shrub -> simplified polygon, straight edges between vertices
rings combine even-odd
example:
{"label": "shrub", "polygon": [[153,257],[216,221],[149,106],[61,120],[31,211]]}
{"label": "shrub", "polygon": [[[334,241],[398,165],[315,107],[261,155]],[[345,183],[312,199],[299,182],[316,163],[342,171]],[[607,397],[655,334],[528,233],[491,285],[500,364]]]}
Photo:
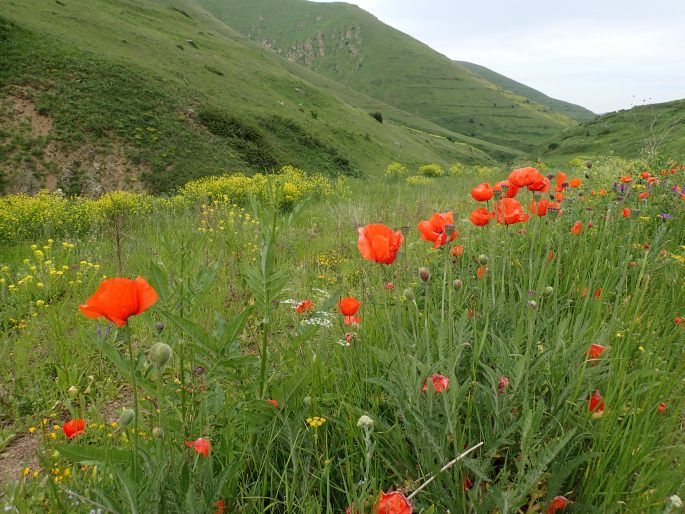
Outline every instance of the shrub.
{"label": "shrub", "polygon": [[386,178],[397,179],[402,178],[408,174],[408,171],[406,167],[400,163],[393,161],[386,167],[385,174]]}
{"label": "shrub", "polygon": [[458,176],[463,175],[466,170],[464,165],[460,163],[453,163],[449,169],[448,174],[451,176]]}
{"label": "shrub", "polygon": [[368,114],[372,117],[378,121],[379,123],[383,123],[383,117],[381,112],[373,112]]}
{"label": "shrub", "polygon": [[432,163],[424,164],[419,166],[418,170],[420,174],[426,177],[440,177],[444,175],[444,169],[438,164]]}
{"label": "shrub", "polygon": [[421,185],[428,185],[432,183],[433,179],[426,176],[418,176],[414,175],[416,176],[411,176],[406,179],[406,182],[410,185],[416,186]]}

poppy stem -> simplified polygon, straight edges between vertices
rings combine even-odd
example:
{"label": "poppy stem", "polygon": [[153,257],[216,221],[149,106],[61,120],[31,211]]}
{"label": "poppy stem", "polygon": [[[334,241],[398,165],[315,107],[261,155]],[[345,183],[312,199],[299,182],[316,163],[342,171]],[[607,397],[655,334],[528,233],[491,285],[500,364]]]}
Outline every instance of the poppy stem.
{"label": "poppy stem", "polygon": [[476,445],[468,449],[442,467],[439,472],[432,476],[417,488],[414,492],[407,496],[407,500],[411,500],[415,496],[423,489],[429,485],[436,478],[438,474],[445,471],[451,467],[457,462],[484,444],[484,442],[481,442]]}
{"label": "poppy stem", "polygon": [[133,353],[132,340],[132,336],[130,326],[126,324],[125,332],[131,369],[131,382],[133,393],[134,423],[134,435],[133,440],[134,446],[133,463],[133,469],[134,483],[137,483],[138,469],[137,463],[138,457],[138,431],[139,421],[138,396],[136,376],[136,370],[135,361]]}

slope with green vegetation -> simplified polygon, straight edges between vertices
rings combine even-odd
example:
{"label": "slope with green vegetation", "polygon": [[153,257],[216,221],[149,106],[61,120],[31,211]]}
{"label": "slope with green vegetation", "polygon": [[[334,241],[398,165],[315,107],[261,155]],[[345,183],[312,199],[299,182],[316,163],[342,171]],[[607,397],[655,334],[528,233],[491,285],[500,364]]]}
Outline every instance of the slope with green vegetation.
{"label": "slope with green vegetation", "polygon": [[290,61],[304,65],[319,73],[386,103],[418,115],[453,131],[525,151],[567,127],[574,125],[575,121],[565,115],[496,86],[409,36],[384,24],[358,7],[344,3],[317,3],[301,0],[198,0],[228,25],[240,31],[265,48],[270,49]]}
{"label": "slope with green vegetation", "polygon": [[567,157],[581,155],[589,158],[609,153],[628,158],[643,157],[651,159],[657,156],[676,159],[683,156],[685,145],[685,99],[670,102],[636,107],[603,115],[566,132],[560,137],[540,147],[537,153],[547,160],[560,160]]}
{"label": "slope with green vegetation", "polygon": [[487,143],[479,144],[483,151],[444,132],[436,135],[427,124],[418,132],[390,122],[379,123],[361,108],[338,96],[340,88],[317,86],[305,79],[316,75],[263,50],[193,3],[153,0],[142,4],[128,0],[43,2],[29,1],[4,1],[0,23],[0,145],[1,191],[34,191],[40,187],[60,188],[67,194],[96,194],[103,189],[144,188],[157,192],[168,191],[196,177],[232,171],[264,171],[290,164],[310,170],[353,175],[378,172],[393,159],[415,166],[422,162],[489,162]]}
{"label": "slope with green vegetation", "polygon": [[596,116],[593,112],[581,106],[577,105],[550,97],[539,91],[496,72],[486,67],[476,64],[464,61],[455,61],[460,65],[464,67],[493,84],[506,90],[517,94],[524,97],[528,100],[547,107],[552,110],[563,114],[578,121],[588,121]]}

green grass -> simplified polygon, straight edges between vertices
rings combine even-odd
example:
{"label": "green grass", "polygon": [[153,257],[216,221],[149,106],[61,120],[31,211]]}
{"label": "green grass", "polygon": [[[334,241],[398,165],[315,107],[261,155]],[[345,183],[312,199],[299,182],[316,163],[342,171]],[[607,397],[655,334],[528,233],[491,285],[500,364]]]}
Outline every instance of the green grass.
{"label": "green grass", "polygon": [[682,155],[682,149],[685,142],[685,100],[636,107],[603,115],[567,131],[559,137],[553,139],[533,152],[546,160],[564,161],[570,156],[590,158],[611,153],[624,158],[639,158],[654,159],[660,156],[677,159]]}
{"label": "green grass", "polygon": [[[567,512],[663,512],[666,496],[685,493],[683,479],[683,328],[673,320],[685,316],[683,201],[666,186],[684,185],[682,168],[640,202],[637,188],[622,199],[590,193],[611,186],[614,174],[629,171],[615,166],[608,172],[593,170],[581,189],[568,192],[561,216],[531,219],[524,225],[472,227],[467,214],[477,206],[467,193],[478,182],[505,179],[506,171],[475,177],[442,177],[420,187],[376,178],[351,182],[349,194],[306,204],[292,222],[266,212],[249,213],[227,202],[174,208],[158,206],[98,227],[77,239],[65,236],[75,247],[38,240],[1,247],[3,315],[11,308],[26,313],[20,326],[3,326],[0,398],[0,435],[17,433],[37,445],[42,460],[30,462],[29,476],[5,483],[2,505],[16,505],[20,512],[53,511],[88,512],[98,504],[116,512],[211,512],[220,498],[229,512],[340,512],[353,502],[366,513],[381,492],[400,487],[408,493],[464,449],[482,441],[484,446],[444,473],[411,500],[416,512],[545,512],[553,496],[563,495],[576,503]],[[130,319],[130,330],[109,330],[107,321],[86,319],[77,309],[95,290],[103,275],[145,276],[161,294],[152,309]],[[398,260],[388,267],[362,260],[356,247],[358,225],[376,222],[410,229]],[[452,209],[464,255],[457,259],[419,239],[418,221]],[[140,356],[135,382],[140,390],[139,446],[143,454],[132,467],[134,431],[110,427],[121,406],[133,406],[128,350],[131,336],[133,352]],[[359,326],[344,326],[334,301],[347,294],[362,300]],[[161,341],[170,345],[174,356],[160,375],[148,364],[151,345]],[[68,443],[53,426],[79,415],[87,420],[86,432]],[[421,392],[424,381],[435,372],[450,378],[445,393]],[[603,416],[596,420],[588,410],[589,396],[598,388],[607,403]],[[209,439],[214,449],[207,459],[183,445],[201,436]],[[590,343],[608,346],[597,364],[585,362]],[[298,316],[292,302],[312,299],[316,311]],[[45,268],[64,266],[68,277],[38,279]],[[375,424],[368,434],[356,424],[361,415],[369,415]],[[7,291],[28,273],[35,277],[15,293]],[[483,254],[489,259],[483,280],[475,275]],[[331,326],[309,326],[304,319],[331,319]],[[419,279],[418,267],[427,266],[432,276],[426,284]],[[318,415],[327,421],[314,429],[305,420]],[[568,231],[577,219],[585,226],[578,237]],[[349,348],[339,344],[347,331],[355,334]],[[640,210],[627,219],[620,215],[624,206]],[[497,388],[502,375],[510,380],[502,395]],[[462,486],[466,476],[475,484],[467,493]],[[657,217],[663,211],[675,216],[668,222]],[[519,192],[520,203],[527,204],[529,193]],[[83,469],[72,461],[99,465]],[[278,399],[279,410],[263,401]]]}
{"label": "green grass", "polygon": [[312,70],[380,101],[417,115],[451,131],[520,151],[527,151],[565,128],[575,125],[575,121],[567,115],[567,104],[562,114],[558,104],[540,104],[528,94],[504,89],[433,50],[424,44],[382,23],[375,17],[355,6],[341,2],[319,3],[297,0],[246,0],[226,2],[217,0],[199,1],[229,26],[239,31],[285,58],[307,66]]}
{"label": "green grass", "polygon": [[456,61],[459,65],[464,67],[493,84],[513,93],[515,93],[531,101],[547,107],[556,112],[561,113],[580,122],[588,121],[596,116],[593,112],[583,107],[560,100],[552,98],[530,87],[515,81],[507,77],[485,67],[477,64],[464,61]]}
{"label": "green grass", "polygon": [[[235,170],[265,171],[287,164],[332,174],[378,174],[392,160],[399,160],[414,168],[423,162],[464,163],[490,162],[488,144],[480,143],[484,151],[461,141],[448,141],[449,132],[432,133],[429,124],[419,124],[421,133],[389,121],[381,124],[331,90],[310,83],[292,72],[293,66],[259,48],[200,9],[159,1],[141,4],[122,0],[114,2],[71,1],[65,4],[37,2],[3,2],[0,71],[3,116],[0,125],[4,190],[34,191],[53,180],[66,192],[79,192],[86,180],[102,184],[105,189],[135,187],[138,177],[149,191],[168,191],[195,177]],[[12,97],[29,98],[40,113],[52,119],[53,128],[47,135],[32,137],[29,127],[14,123]],[[242,128],[227,137],[214,135],[200,122],[203,111],[219,112],[239,123]],[[118,151],[126,157],[127,169],[120,176],[102,176],[95,165]],[[74,171],[45,150],[56,144],[65,156],[80,151]],[[302,76],[314,75],[301,68]]]}

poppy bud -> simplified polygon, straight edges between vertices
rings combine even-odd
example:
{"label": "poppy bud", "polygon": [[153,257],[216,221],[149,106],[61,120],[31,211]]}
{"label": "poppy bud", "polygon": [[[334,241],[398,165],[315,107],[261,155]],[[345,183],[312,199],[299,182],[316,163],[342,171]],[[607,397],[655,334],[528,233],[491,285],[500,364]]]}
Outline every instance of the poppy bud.
{"label": "poppy bud", "polygon": [[133,409],[127,408],[123,408],[120,414],[118,421],[118,425],[122,428],[126,428],[133,421],[135,417],[135,413]]}
{"label": "poppy bud", "polygon": [[154,438],[158,439],[162,439],[164,436],[164,430],[160,427],[154,427],[152,431],[152,434]]}
{"label": "poppy bud", "polygon": [[538,303],[533,300],[531,300],[527,302],[527,305],[530,309],[535,310],[538,308]]}
{"label": "poppy bud", "polygon": [[489,262],[489,258],[487,255],[483,254],[479,256],[478,261],[482,266],[486,266]]}
{"label": "poppy bud", "polygon": [[170,346],[164,343],[158,342],[153,345],[150,350],[149,358],[153,365],[158,369],[162,369],[167,363],[171,357],[172,353]]}
{"label": "poppy bud", "polygon": [[588,160],[587,162],[586,160],[585,166],[589,169],[591,169],[593,167],[593,163],[592,162]]}
{"label": "poppy bud", "polygon": [[400,229],[402,235],[407,236],[409,232],[410,228],[409,226],[402,226]]}
{"label": "poppy bud", "polygon": [[448,240],[449,240],[454,233],[457,227],[453,224],[445,224],[444,227],[444,231],[446,235]]}
{"label": "poppy bud", "polygon": [[307,396],[303,398],[303,403],[307,408],[311,407],[312,403],[312,398],[309,396]]}
{"label": "poppy bud", "polygon": [[155,325],[155,327],[158,333],[160,333],[164,330],[165,326],[165,324],[161,322],[157,322]]}
{"label": "poppy bud", "polygon": [[463,284],[463,283],[460,279],[456,279],[455,281],[454,279],[453,285],[454,289],[458,291],[459,290],[462,288]]}
{"label": "poppy bud", "polygon": [[586,179],[589,179],[590,178],[590,174],[586,172],[584,175]]}
{"label": "poppy bud", "polygon": [[546,286],[543,291],[543,296],[547,297],[551,296],[554,292],[554,290],[552,286]]}
{"label": "poppy bud", "polygon": [[423,282],[428,282],[430,279],[431,275],[429,269],[426,267],[421,267],[419,270],[419,276]]}
{"label": "poppy bud", "polygon": [[72,386],[67,390],[69,397],[74,398],[78,397],[79,391],[78,387],[74,386]]}
{"label": "poppy bud", "polygon": [[415,297],[413,289],[409,288],[408,288],[404,290],[403,294],[408,300],[412,301],[416,298]]}

